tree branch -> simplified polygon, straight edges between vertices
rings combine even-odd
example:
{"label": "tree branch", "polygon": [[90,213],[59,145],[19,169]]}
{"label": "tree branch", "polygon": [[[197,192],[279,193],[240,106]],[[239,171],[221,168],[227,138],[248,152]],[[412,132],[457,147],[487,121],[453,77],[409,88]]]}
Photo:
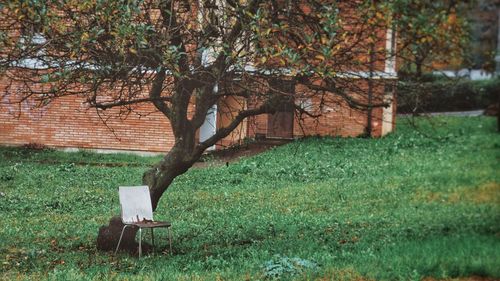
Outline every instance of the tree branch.
{"label": "tree branch", "polygon": [[209,147],[214,145],[221,139],[229,135],[245,118],[262,114],[267,113],[274,113],[275,111],[268,103],[264,103],[258,108],[244,110],[239,112],[234,118],[229,125],[225,127],[219,128],[214,135],[203,142],[199,143],[194,150],[193,155],[196,156],[200,155]]}
{"label": "tree branch", "polygon": [[171,111],[169,107],[165,102],[161,96],[161,94],[163,90],[163,83],[166,77],[165,69],[162,68],[158,71],[156,76],[153,81],[151,90],[150,91],[149,95],[152,102],[159,111],[163,113],[166,117],[170,119],[172,117],[171,115]]}
{"label": "tree branch", "polygon": [[130,100],[123,100],[114,102],[104,103],[98,103],[90,101],[88,101],[90,105],[96,108],[106,110],[114,107],[131,105],[135,104],[151,102],[162,101],[169,101],[172,99],[169,97],[160,97],[158,98],[146,98]]}

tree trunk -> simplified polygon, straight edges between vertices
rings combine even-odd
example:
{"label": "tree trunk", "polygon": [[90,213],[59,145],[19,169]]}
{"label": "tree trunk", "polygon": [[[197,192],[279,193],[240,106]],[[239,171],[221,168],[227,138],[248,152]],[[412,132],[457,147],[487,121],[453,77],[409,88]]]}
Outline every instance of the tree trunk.
{"label": "tree trunk", "polygon": [[423,73],[422,68],[422,63],[419,61],[417,61],[416,64],[416,77],[419,81],[421,78]]}
{"label": "tree trunk", "polygon": [[[175,178],[184,173],[190,168],[197,159],[192,154],[192,148],[187,148],[181,144],[176,144],[168,154],[157,164],[152,168],[146,171],[143,175],[143,184],[150,186],[150,190],[153,212],[157,208],[160,198]],[[97,239],[97,249],[104,251],[114,251],[118,243],[123,226],[120,216],[114,216],[110,220],[108,225],[100,227]],[[120,246],[120,250],[125,250],[133,254],[137,252],[138,244],[135,240],[137,229],[131,228],[127,228],[122,239]],[[147,253],[150,247],[148,244],[143,243],[143,252]]]}
{"label": "tree trunk", "polygon": [[184,173],[193,165],[196,160],[186,156],[190,155],[191,151],[177,148],[174,147],[162,161],[149,170],[144,173],[142,183],[150,187],[150,191],[153,211],[157,208],[160,199],[163,194],[176,177]]}

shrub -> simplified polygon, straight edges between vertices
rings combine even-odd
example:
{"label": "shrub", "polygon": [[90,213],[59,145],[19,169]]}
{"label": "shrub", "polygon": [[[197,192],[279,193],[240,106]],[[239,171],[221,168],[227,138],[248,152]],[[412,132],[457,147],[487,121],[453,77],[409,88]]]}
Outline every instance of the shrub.
{"label": "shrub", "polygon": [[398,82],[398,113],[415,113],[432,112],[459,111],[483,109],[492,104],[498,101],[498,94],[500,91],[500,79],[495,79],[479,81],[448,79],[435,79],[428,82],[402,81]]}
{"label": "shrub", "polygon": [[267,279],[275,279],[292,275],[300,274],[307,270],[315,270],[319,267],[315,262],[308,260],[295,257],[293,258],[289,258],[285,256],[275,255],[272,260],[266,261],[263,267],[264,271],[264,277]]}

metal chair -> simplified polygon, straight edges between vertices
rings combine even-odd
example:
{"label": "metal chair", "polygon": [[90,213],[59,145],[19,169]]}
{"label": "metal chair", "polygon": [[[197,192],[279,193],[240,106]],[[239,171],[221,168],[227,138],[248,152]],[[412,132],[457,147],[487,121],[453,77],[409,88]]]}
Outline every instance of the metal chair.
{"label": "metal chair", "polygon": [[155,228],[162,227],[167,228],[170,250],[170,254],[172,251],[172,239],[170,227],[171,227],[171,223],[166,221],[162,222],[153,220],[153,214],[150,194],[148,186],[121,186],[119,189],[119,197],[121,209],[121,218],[124,225],[115,251],[115,255],[119,248],[124,232],[127,227],[139,227],[139,258],[142,254],[142,229],[147,228],[151,229],[151,235],[153,247],[154,247],[154,234],[153,229]]}

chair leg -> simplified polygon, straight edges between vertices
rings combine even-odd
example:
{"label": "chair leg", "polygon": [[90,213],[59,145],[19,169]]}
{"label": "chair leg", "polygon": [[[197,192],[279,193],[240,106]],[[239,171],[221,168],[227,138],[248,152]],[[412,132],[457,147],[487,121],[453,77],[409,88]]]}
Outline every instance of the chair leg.
{"label": "chair leg", "polygon": [[139,258],[141,257],[142,253],[142,228],[139,228]]}
{"label": "chair leg", "polygon": [[115,256],[119,248],[124,232],[126,228],[127,227],[130,225],[124,225],[124,226],[121,233],[117,246],[115,250],[115,254],[114,252]]}

